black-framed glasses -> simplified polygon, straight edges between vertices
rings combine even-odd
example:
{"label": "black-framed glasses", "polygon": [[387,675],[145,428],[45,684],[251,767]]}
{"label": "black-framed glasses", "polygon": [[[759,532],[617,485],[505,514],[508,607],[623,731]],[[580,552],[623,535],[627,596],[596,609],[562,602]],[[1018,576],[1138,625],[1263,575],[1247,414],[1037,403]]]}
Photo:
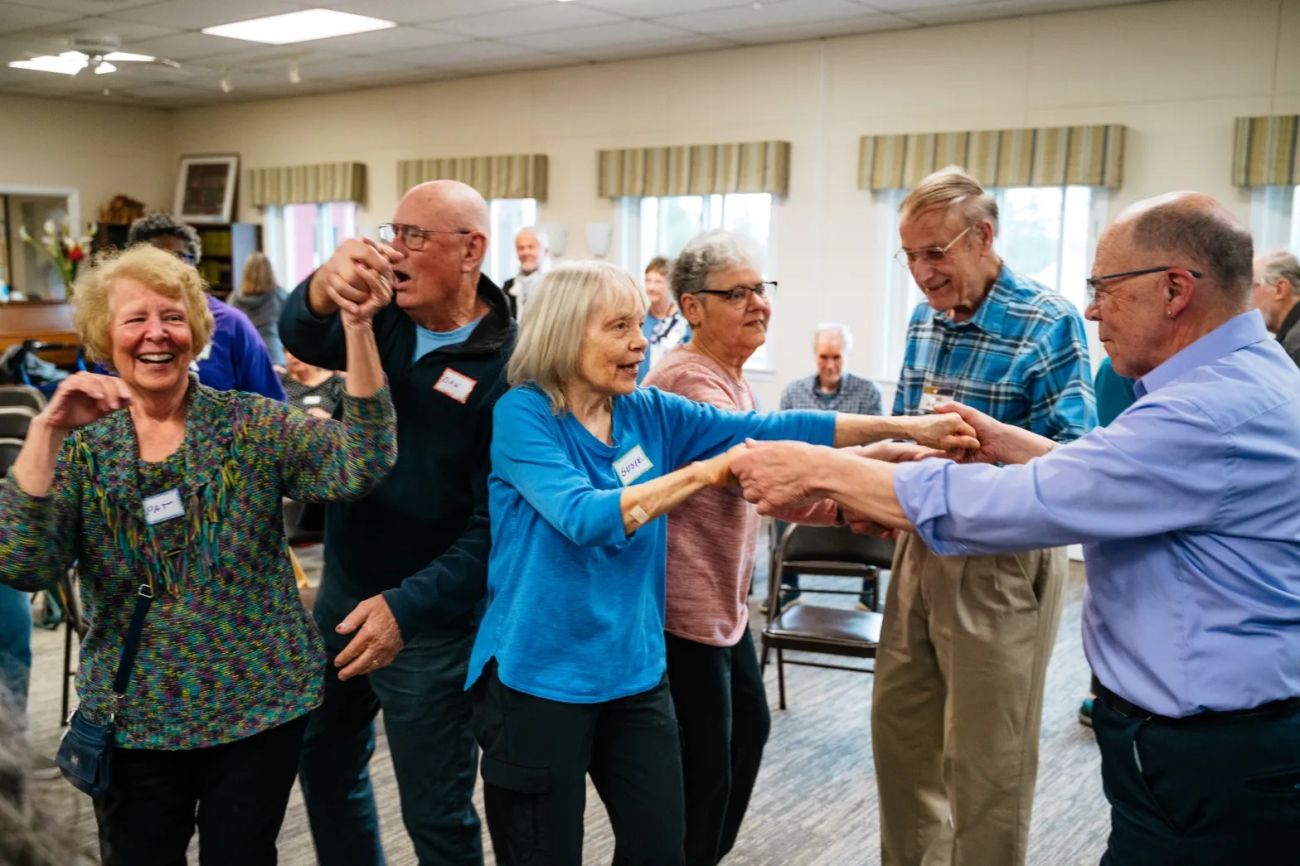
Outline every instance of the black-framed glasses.
{"label": "black-framed glasses", "polygon": [[946,245],[925,247],[911,250],[901,247],[894,255],[895,260],[904,267],[910,267],[918,261],[923,261],[928,264],[933,265],[941,264],[947,259],[949,252],[974,226],[970,224]]}
{"label": "black-framed glasses", "polygon": [[411,250],[420,250],[425,246],[426,240],[431,234],[451,234],[466,235],[471,234],[471,230],[467,229],[448,230],[426,229],[415,225],[395,223],[390,223],[379,226],[378,233],[381,241],[390,244],[400,236],[405,246]]}
{"label": "black-framed glasses", "polygon": [[753,285],[740,285],[725,289],[714,290],[702,289],[691,293],[717,296],[723,298],[725,302],[733,306],[747,306],[751,295],[770,300],[775,293],[778,283],[774,281],[763,281]]}
{"label": "black-framed glasses", "polygon": [[1185,270],[1197,279],[1202,278],[1202,273],[1193,269],[1169,265],[1161,265],[1147,268],[1086,278],[1087,290],[1086,298],[1089,305],[1095,303],[1098,297],[1104,292],[1103,287],[1104,283],[1138,276],[1165,272],[1176,269]]}

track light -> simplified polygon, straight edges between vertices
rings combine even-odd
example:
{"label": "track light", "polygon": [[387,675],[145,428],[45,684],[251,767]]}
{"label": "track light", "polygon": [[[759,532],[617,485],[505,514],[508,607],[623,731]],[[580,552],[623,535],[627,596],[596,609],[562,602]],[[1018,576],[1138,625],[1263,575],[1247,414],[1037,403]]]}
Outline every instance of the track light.
{"label": "track light", "polygon": [[288,79],[290,83],[296,85],[301,83],[301,78],[298,60],[294,60],[290,61],[288,69]]}
{"label": "track light", "polygon": [[224,93],[228,93],[232,92],[233,88],[228,72],[228,71],[223,70],[222,76],[219,83],[220,90]]}

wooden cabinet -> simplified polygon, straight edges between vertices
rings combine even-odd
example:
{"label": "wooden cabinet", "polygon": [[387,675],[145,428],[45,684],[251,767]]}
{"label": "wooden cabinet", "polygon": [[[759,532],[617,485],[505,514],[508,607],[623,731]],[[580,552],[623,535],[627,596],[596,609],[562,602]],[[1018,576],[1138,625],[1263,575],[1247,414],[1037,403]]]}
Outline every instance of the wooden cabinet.
{"label": "wooden cabinet", "polygon": [[198,268],[202,276],[209,284],[211,293],[223,299],[227,298],[237,286],[245,263],[249,255],[261,249],[261,225],[248,223],[233,223],[229,224],[195,225],[202,242],[202,256]]}

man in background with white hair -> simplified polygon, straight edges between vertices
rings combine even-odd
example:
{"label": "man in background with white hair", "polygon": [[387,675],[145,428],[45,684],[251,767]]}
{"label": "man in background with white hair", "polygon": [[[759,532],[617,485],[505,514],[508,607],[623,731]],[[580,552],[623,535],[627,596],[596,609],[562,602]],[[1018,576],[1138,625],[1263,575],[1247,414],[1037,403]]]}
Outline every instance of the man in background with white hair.
{"label": "man in background with white hair", "polygon": [[1254,261],[1251,307],[1260,310],[1264,317],[1266,325],[1294,361],[1300,366],[1300,328],[1295,327],[1300,318],[1300,262],[1294,254],[1284,249],[1260,255]]}
{"label": "man in background with white hair", "polygon": [[549,266],[549,240],[546,234],[537,227],[530,226],[520,230],[515,236],[515,247],[520,270],[518,274],[505,282],[502,287],[506,295],[513,316],[518,319],[529,295],[539,284]]}

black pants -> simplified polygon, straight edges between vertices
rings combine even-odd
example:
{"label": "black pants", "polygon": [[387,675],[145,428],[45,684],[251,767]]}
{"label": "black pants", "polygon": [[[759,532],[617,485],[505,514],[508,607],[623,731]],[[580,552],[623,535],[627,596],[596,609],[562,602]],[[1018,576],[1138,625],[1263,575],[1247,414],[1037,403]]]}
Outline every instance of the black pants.
{"label": "black pants", "polygon": [[669,682],[680,730],[686,811],[686,861],[689,866],[713,866],[732,850],[756,781],[771,722],[765,688],[750,630],[746,629],[740,641],[732,647],[711,646],[665,634]]}
{"label": "black pants", "polygon": [[474,729],[481,748],[486,816],[497,862],[503,866],[581,866],[586,784],[588,772],[609,815],[615,840],[615,866],[682,866],[683,826],[682,783],[677,726],[666,680],[640,694],[597,704],[564,703],[526,695],[501,684],[493,661],[472,690]]}
{"label": "black pants", "polygon": [[112,787],[104,797],[94,802],[104,866],[185,866],[186,852],[197,822],[200,838],[200,866],[274,866],[277,861],[276,842],[298,765],[298,752],[308,718],[304,716],[242,740],[207,748],[172,751],[115,748],[112,761]]}
{"label": "black pants", "polygon": [[1170,722],[1126,718],[1098,698],[1093,707],[1094,730],[1101,753],[1104,791],[1112,807],[1112,829],[1101,866],[1294,866],[1300,862],[1300,713],[1285,717],[1240,717],[1228,720]]}

